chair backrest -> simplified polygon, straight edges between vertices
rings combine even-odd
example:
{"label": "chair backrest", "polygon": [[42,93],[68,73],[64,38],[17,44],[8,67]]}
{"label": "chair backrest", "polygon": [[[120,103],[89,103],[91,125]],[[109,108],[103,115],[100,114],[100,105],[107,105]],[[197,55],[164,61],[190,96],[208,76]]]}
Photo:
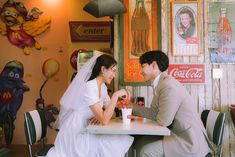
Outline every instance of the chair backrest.
{"label": "chair backrest", "polygon": [[45,137],[46,136],[46,132],[47,126],[45,117],[44,112],[42,109],[37,109],[39,110],[35,110],[27,112],[24,113],[25,123],[25,131],[27,143],[31,145],[39,141]]}
{"label": "chair backrest", "polygon": [[225,113],[219,112],[212,110],[204,110],[201,115],[201,119],[207,132],[208,136],[208,137],[214,144],[218,146],[218,153],[220,157],[222,153],[223,135],[224,129],[225,117]]}

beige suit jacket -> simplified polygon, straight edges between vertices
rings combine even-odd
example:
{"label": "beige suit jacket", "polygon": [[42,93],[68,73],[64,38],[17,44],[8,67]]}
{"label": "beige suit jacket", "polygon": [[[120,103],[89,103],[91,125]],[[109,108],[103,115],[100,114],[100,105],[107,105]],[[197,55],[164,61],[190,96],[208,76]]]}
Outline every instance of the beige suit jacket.
{"label": "beige suit jacket", "polygon": [[154,96],[151,104],[151,108],[147,108],[136,105],[133,106],[133,114],[144,117],[150,119],[155,120],[159,125],[168,127],[171,131],[171,135],[163,137],[163,149],[165,157],[205,157],[210,150],[207,141],[207,135],[196,109],[196,105],[187,91],[184,86],[172,77],[168,75],[164,72],[160,77],[158,85],[154,91]]}

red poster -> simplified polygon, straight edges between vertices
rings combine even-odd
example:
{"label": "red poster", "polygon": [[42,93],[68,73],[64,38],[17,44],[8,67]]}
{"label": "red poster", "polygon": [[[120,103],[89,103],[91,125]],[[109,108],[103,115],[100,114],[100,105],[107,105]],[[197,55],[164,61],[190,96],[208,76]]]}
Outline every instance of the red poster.
{"label": "red poster", "polygon": [[168,74],[172,76],[180,82],[183,83],[205,83],[205,68],[204,64],[170,64],[168,70]]}
{"label": "red poster", "polygon": [[139,58],[143,53],[151,50],[155,50],[160,49],[159,45],[160,41],[160,34],[161,36],[160,27],[161,23],[160,18],[160,13],[161,9],[160,8],[161,4],[160,1],[151,0],[147,1],[145,0],[141,1],[129,0],[124,0],[125,5],[127,8],[127,12],[120,19],[123,27],[120,29],[123,31],[120,36],[123,37],[120,41],[124,41],[122,42],[120,47],[124,49],[119,50],[124,53],[121,54],[120,61],[122,66],[120,76],[120,83],[123,85],[146,85],[142,76],[140,73],[141,68],[139,62]]}

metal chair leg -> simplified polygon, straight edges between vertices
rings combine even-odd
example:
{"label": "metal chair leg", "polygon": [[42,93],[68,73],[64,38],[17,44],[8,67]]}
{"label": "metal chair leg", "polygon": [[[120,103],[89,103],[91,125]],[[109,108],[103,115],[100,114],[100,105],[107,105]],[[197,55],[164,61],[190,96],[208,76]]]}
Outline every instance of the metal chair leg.
{"label": "metal chair leg", "polygon": [[221,157],[222,157],[223,146],[223,142],[224,134],[223,135],[224,131],[224,125],[223,128],[221,140],[221,145],[220,143],[218,150],[219,150],[218,154],[219,152],[218,156]]}
{"label": "metal chair leg", "polygon": [[29,143],[28,145],[29,156],[32,157],[33,157],[32,151],[32,147]]}

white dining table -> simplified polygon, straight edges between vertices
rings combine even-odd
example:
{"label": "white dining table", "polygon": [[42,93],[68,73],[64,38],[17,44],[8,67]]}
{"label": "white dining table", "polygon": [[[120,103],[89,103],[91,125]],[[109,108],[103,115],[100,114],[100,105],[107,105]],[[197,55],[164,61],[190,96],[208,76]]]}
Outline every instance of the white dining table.
{"label": "white dining table", "polygon": [[171,134],[170,130],[166,127],[161,126],[156,123],[157,122],[149,119],[141,118],[135,118],[133,121],[132,119],[130,124],[123,124],[122,120],[119,116],[118,118],[112,119],[110,121],[107,125],[103,125],[99,124],[100,125],[89,124],[87,128],[87,130],[89,133],[98,134],[120,134],[139,135],[152,135],[167,136]]}

